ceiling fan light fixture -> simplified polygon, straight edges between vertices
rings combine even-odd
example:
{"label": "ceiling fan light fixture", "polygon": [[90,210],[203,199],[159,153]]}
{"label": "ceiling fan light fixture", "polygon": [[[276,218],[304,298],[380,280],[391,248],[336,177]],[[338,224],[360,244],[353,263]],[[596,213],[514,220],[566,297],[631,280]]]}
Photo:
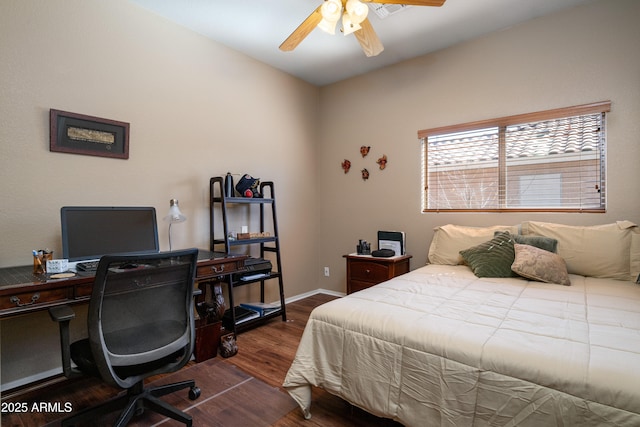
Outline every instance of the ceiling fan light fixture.
{"label": "ceiling fan light fixture", "polygon": [[331,22],[336,22],[339,20],[342,13],[342,4],[340,0],[325,0],[321,8],[321,14],[324,19]]}
{"label": "ceiling fan light fixture", "polygon": [[317,27],[326,32],[333,35],[335,34],[335,29],[337,22],[338,21],[335,21],[331,22],[325,19],[323,19],[318,23]]}
{"label": "ceiling fan light fixture", "polygon": [[[342,16],[343,26],[341,30],[345,35],[354,34],[364,53],[368,57],[373,57],[380,54],[384,48],[371,23],[367,18],[370,7],[380,17],[388,15],[392,6],[401,9],[412,6],[441,6],[447,0],[324,0],[322,4],[313,11],[280,46],[280,50],[287,52],[295,49],[316,27],[330,34],[335,34],[335,29],[338,21]],[[384,10],[384,15],[378,12]]]}
{"label": "ceiling fan light fixture", "polygon": [[345,8],[350,20],[353,24],[357,25],[363,22],[367,17],[369,8],[365,4],[358,0],[347,0]]}
{"label": "ceiling fan light fixture", "polygon": [[322,20],[320,22],[317,26],[324,31],[330,34],[335,34],[335,28],[338,21],[342,13],[342,4],[340,0],[325,0],[321,7],[320,11],[322,16]]}
{"label": "ceiling fan light fixture", "polygon": [[362,28],[359,23],[352,21],[351,17],[346,13],[345,13],[342,18],[342,32],[343,32],[345,36],[353,33],[356,31],[360,30]]}

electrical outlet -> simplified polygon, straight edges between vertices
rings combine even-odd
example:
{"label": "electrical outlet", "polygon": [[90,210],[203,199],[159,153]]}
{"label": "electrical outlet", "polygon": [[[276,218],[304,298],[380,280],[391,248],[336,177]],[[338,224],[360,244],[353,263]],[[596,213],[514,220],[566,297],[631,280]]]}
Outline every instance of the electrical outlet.
{"label": "electrical outlet", "polygon": [[325,277],[329,277],[330,275],[330,271],[328,266],[325,266],[324,269],[324,275]]}

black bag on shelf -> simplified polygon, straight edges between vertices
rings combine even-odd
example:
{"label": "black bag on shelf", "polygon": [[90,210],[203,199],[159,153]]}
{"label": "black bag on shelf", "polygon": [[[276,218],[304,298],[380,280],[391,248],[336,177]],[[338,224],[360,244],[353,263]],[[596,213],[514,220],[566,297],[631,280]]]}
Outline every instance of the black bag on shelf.
{"label": "black bag on shelf", "polygon": [[255,178],[245,173],[236,185],[236,189],[239,194],[243,197],[252,198],[261,198],[262,196],[259,192],[259,185],[260,181],[259,178]]}

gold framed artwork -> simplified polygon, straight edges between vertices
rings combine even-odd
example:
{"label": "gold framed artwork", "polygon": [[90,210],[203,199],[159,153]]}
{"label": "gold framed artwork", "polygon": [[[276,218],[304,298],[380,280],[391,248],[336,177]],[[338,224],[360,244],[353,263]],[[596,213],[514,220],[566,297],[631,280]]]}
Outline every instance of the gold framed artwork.
{"label": "gold framed artwork", "polygon": [[50,109],[50,151],[125,159],[129,158],[129,123],[52,109]]}

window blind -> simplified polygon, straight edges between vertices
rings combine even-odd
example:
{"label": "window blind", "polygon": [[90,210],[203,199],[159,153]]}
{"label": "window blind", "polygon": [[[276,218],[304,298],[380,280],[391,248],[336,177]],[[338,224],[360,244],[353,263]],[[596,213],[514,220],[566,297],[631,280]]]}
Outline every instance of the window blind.
{"label": "window blind", "polygon": [[605,112],[609,111],[610,103],[606,102],[485,121],[418,132],[422,136],[423,162],[423,211],[467,211],[539,210],[546,211],[604,211],[606,206],[605,189]]}

